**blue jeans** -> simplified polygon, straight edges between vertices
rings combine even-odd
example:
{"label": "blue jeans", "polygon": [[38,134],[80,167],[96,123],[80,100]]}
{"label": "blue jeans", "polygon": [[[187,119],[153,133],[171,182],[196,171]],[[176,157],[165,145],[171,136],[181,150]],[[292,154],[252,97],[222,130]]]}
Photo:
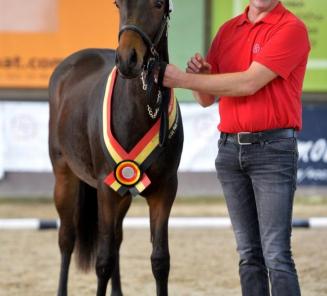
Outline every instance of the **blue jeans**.
{"label": "blue jeans", "polygon": [[219,151],[216,160],[216,167],[218,178],[221,182],[236,239],[238,252],[240,257],[239,272],[243,296],[270,296],[269,280],[270,278],[271,296],[297,296],[301,295],[297,274],[291,252],[291,231],[293,200],[296,187],[296,179],[298,154],[296,138],[281,139],[248,145],[239,145],[234,139],[227,137],[218,141]]}

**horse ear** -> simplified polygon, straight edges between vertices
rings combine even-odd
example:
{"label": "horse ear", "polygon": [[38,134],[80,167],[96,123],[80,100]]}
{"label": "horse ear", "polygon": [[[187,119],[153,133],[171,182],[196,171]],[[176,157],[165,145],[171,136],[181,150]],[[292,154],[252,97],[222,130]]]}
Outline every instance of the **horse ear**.
{"label": "horse ear", "polygon": [[172,0],[169,0],[168,13],[169,15],[172,11],[173,12],[174,9],[173,2]]}

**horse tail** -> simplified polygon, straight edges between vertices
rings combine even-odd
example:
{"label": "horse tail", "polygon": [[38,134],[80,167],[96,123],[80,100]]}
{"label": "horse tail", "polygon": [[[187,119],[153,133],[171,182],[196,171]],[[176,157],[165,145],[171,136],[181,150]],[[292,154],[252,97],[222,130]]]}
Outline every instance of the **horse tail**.
{"label": "horse tail", "polygon": [[79,268],[85,271],[87,271],[93,266],[95,261],[97,244],[98,232],[98,218],[97,195],[97,189],[92,187],[86,183],[82,181],[80,181],[76,215],[76,245],[77,263]]}

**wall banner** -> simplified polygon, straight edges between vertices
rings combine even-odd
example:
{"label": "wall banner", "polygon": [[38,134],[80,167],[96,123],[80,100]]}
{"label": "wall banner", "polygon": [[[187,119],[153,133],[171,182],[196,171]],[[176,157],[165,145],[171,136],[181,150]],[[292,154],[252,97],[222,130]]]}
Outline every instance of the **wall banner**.
{"label": "wall banner", "polygon": [[48,150],[48,131],[49,111],[47,102],[0,102],[0,120],[2,120],[2,127],[0,133],[3,134],[1,145],[3,150],[3,167],[4,171],[15,172],[51,172],[51,165]]}
{"label": "wall banner", "polygon": [[184,131],[184,145],[181,162],[179,169],[180,171],[189,172],[206,172],[215,171],[215,160],[218,150],[217,145],[220,134],[217,128],[219,122],[218,105],[215,104],[207,108],[202,108],[196,103],[183,103],[181,107]]}
{"label": "wall banner", "polygon": [[305,105],[303,109],[303,129],[299,136],[298,147],[299,151],[298,176],[298,185],[322,185],[327,186],[327,123],[326,119],[327,115],[327,105]]}
{"label": "wall banner", "polygon": [[[49,108],[47,102],[0,102],[0,171],[29,172],[51,172],[52,169],[48,152],[48,134]],[[184,149],[180,166],[180,171],[196,171],[198,172],[215,170],[214,161],[217,154],[217,143],[219,135],[217,129],[217,125],[219,121],[217,108],[216,104],[208,108],[201,108],[198,104],[192,103],[181,103],[181,109],[184,127]]]}
{"label": "wall banner", "polygon": [[112,1],[95,0],[91,1],[59,0],[0,0],[0,88],[46,88],[51,74],[58,63],[67,56],[80,49],[94,47],[117,48],[118,23],[118,10]]}
{"label": "wall banner", "polygon": [[[0,102],[0,177],[5,171],[24,172],[51,172],[52,169],[48,153],[48,102]],[[217,124],[219,123],[218,108],[217,104],[207,108],[201,108],[197,103],[182,103],[181,107],[184,129],[184,148],[179,171],[184,172],[215,172],[215,160],[218,150],[217,143],[220,135],[217,129]],[[298,168],[298,185],[318,185],[327,186],[327,104],[303,106],[303,130],[299,133],[298,142],[299,157]]]}

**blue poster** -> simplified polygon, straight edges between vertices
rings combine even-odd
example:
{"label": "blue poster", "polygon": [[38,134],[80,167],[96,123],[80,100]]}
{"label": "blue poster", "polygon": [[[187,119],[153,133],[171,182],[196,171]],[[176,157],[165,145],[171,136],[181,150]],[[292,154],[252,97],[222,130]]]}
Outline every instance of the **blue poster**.
{"label": "blue poster", "polygon": [[304,185],[327,186],[327,104],[304,104],[303,109],[303,128],[299,135],[298,140],[299,158],[297,179],[299,185]]}

